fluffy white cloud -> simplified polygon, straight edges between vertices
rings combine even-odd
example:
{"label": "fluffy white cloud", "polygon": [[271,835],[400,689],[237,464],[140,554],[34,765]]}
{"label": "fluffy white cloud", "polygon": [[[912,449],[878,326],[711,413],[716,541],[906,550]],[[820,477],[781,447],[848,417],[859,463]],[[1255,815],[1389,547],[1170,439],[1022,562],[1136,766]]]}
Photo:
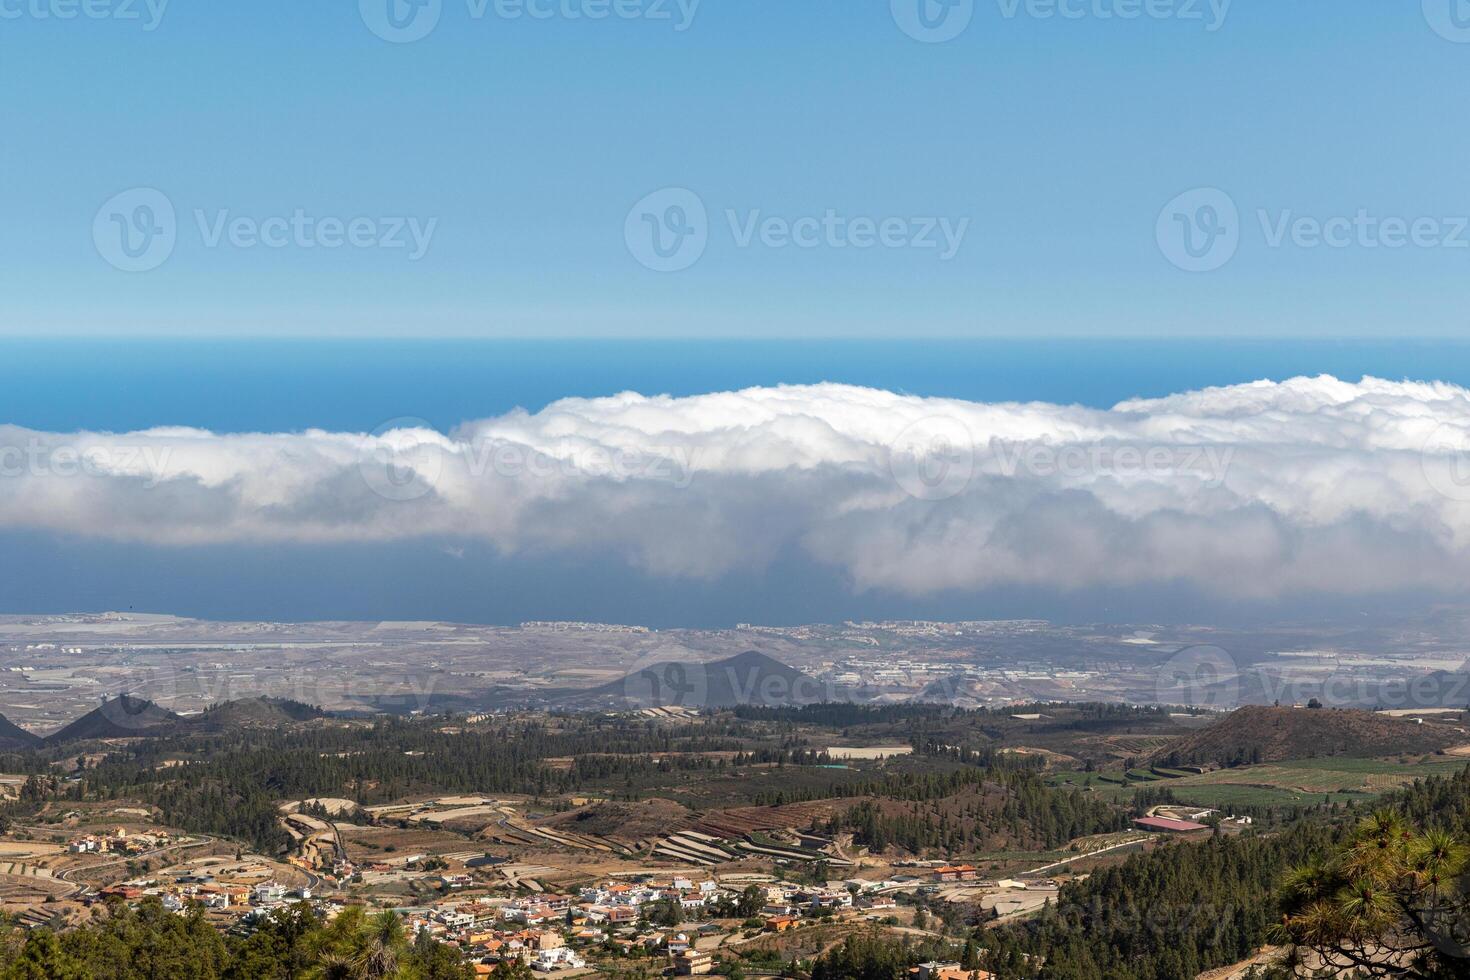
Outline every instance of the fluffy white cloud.
{"label": "fluffy white cloud", "polygon": [[405,424],[372,434],[323,432],[226,435],[188,429],[62,435],[0,426],[0,525],[161,544],[380,541],[417,537],[485,539],[507,552],[556,550],[598,561],[622,559],[660,575],[711,577],[736,569],[758,569],[792,548],[843,570],[856,586],[919,594],[1013,584],[1068,588],[1186,581],[1219,596],[1268,597],[1302,590],[1349,594],[1417,588],[1455,589],[1470,566],[1470,392],[1457,386],[1319,377],[1195,391],[1098,410],[1054,404],[984,404],[835,385],[765,388],[681,398],[636,395],[560,401],[535,414],[520,411],[466,424],[448,435]]}

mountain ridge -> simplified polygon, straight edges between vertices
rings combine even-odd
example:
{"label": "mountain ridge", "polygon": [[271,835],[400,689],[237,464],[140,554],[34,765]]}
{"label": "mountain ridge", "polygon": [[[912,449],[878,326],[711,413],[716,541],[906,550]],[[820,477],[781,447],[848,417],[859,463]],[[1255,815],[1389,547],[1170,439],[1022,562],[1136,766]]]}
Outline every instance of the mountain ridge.
{"label": "mountain ridge", "polygon": [[146,699],[123,694],[104,702],[45,738],[43,743],[49,746],[84,740],[131,737],[175,733],[186,723],[183,717]]}

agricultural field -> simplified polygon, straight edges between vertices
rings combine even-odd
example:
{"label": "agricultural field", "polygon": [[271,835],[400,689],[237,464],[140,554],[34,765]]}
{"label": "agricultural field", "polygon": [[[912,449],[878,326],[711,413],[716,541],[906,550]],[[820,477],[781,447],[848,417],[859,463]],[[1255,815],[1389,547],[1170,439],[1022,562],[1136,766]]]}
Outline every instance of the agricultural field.
{"label": "agricultural field", "polygon": [[884,745],[880,746],[855,747],[849,746],[828,746],[825,751],[831,759],[853,760],[877,760],[913,754],[913,749],[912,745]]}
{"label": "agricultural field", "polygon": [[1216,770],[1208,773],[1171,776],[1173,770],[1149,769],[1087,773],[1083,772],[1054,773],[1048,780],[1054,785],[1084,788],[1114,801],[1127,801],[1139,788],[1168,789],[1180,802],[1222,808],[1245,806],[1286,806],[1321,802],[1326,795],[1338,802],[1369,800],[1428,776],[1453,774],[1466,766],[1465,760],[1440,756],[1395,759],[1314,758]]}

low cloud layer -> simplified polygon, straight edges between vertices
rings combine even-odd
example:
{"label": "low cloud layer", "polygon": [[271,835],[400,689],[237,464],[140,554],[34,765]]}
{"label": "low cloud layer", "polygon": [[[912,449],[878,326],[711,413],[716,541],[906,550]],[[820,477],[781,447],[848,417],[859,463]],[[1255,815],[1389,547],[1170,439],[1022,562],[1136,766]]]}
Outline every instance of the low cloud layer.
{"label": "low cloud layer", "polygon": [[1458,592],[1470,567],[1470,391],[1452,385],[1318,377],[1209,389],[1096,409],[1039,403],[990,404],[919,397],[841,385],[765,388],[681,398],[636,395],[560,401],[535,414],[519,411],[466,424],[446,435],[403,419],[370,434],[323,432],[225,435],[190,429],[58,434],[0,425],[0,526],[163,545],[371,542],[421,538],[488,541],[505,553],[553,553],[593,562],[623,561],[654,575],[708,579],[761,568],[793,551],[840,570],[858,590],[879,589],[917,596],[1011,585],[1072,589],[1183,583],[1220,598],[1267,599],[1303,592],[1354,595],[1421,589]]}

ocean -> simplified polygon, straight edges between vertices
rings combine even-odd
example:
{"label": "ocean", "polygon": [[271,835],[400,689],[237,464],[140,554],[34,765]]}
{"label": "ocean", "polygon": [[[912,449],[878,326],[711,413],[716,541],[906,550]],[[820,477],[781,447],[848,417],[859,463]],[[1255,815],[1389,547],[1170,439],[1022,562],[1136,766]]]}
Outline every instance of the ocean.
{"label": "ocean", "polygon": [[394,417],[422,418],[442,430],[519,407],[534,411],[559,398],[601,396],[628,390],[682,395],[763,385],[839,382],[918,394],[982,401],[1043,401],[1105,407],[1132,396],[1157,396],[1198,387],[1325,373],[1355,380],[1363,375],[1449,381],[1470,386],[1470,344],[1439,341],[1360,341],[1046,340],[718,341],[326,340],[0,339],[0,423],[52,431],[84,429],[123,431],[161,425],[188,425],[222,432],[324,430],[370,431]]}

